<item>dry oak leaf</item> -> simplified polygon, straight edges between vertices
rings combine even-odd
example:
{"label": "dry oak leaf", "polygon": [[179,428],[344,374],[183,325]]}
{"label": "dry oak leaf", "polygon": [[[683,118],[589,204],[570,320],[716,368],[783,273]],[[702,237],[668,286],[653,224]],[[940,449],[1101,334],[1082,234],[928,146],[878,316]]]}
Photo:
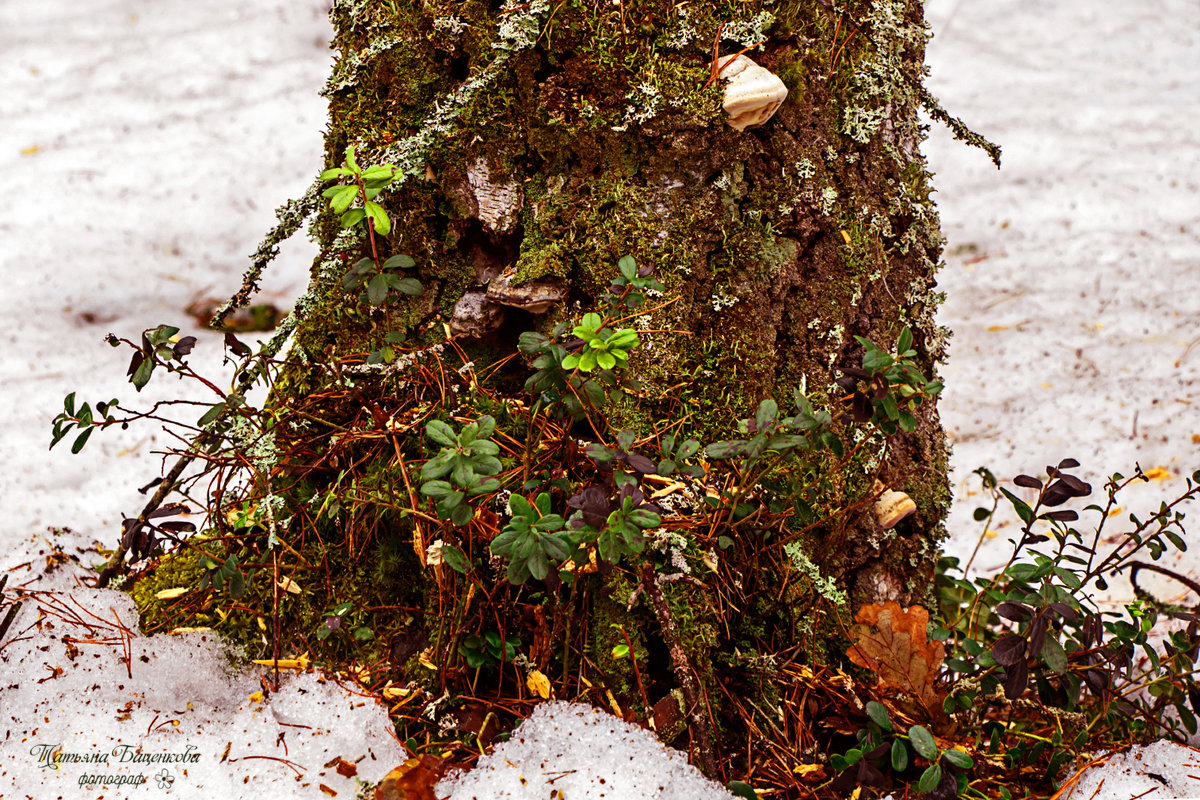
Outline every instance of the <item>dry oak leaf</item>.
{"label": "dry oak leaf", "polygon": [[906,693],[933,717],[942,718],[942,698],[934,687],[945,653],[942,642],[928,642],[926,633],[929,613],[919,605],[904,610],[895,600],[882,604],[869,604],[860,609],[850,633],[855,642],[848,651],[848,657],[853,663],[877,673],[883,683]]}
{"label": "dry oak leaf", "polygon": [[444,773],[446,765],[442,758],[431,755],[425,755],[418,758],[411,758],[387,774],[375,791],[375,800],[437,800],[433,789]]}

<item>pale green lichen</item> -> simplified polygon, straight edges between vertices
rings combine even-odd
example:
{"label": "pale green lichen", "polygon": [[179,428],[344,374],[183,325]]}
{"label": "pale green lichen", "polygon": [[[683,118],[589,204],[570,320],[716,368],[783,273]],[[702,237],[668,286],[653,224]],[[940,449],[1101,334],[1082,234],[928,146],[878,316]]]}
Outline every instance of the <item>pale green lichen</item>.
{"label": "pale green lichen", "polygon": [[835,209],[838,198],[838,192],[833,187],[825,187],[821,193],[821,199],[822,213],[828,216],[832,216]]}
{"label": "pale green lichen", "polygon": [[242,288],[216,311],[210,325],[218,328],[232,311],[247,305],[252,295],[258,291],[258,282],[267,265],[278,255],[280,244],[290,238],[300,227],[320,206],[320,193],[322,183],[318,178],[299,199],[289,201],[276,210],[277,223],[260,244],[251,258],[251,265],[243,276]]}
{"label": "pale green lichen", "polygon": [[807,578],[819,595],[828,599],[840,607],[846,607],[849,601],[845,592],[839,589],[834,580],[821,574],[819,569],[806,554],[799,542],[793,542],[783,547],[796,571]]}
{"label": "pale green lichen", "polygon": [[775,21],[775,15],[767,11],[761,11],[752,18],[744,20],[737,20],[727,23],[722,30],[722,39],[736,42],[744,47],[751,48],[755,47],[762,49],[762,45],[768,37],[766,32]]}
{"label": "pale green lichen", "polygon": [[688,543],[686,538],[680,534],[662,529],[655,529],[646,533],[646,539],[650,550],[666,555],[671,565],[678,574],[690,575],[692,571],[686,559],[685,553]]}
{"label": "pale green lichen", "polygon": [[846,109],[843,122],[843,133],[862,145],[869,142],[887,117],[887,107],[867,108],[860,106],[854,106]]}
{"label": "pale green lichen", "polygon": [[[479,93],[490,86],[503,74],[512,54],[511,50],[503,47],[496,58],[491,61],[485,69],[462,84],[441,101],[435,104],[435,110],[425,121],[418,132],[397,142],[379,153],[379,163],[390,163],[396,165],[405,178],[424,174],[428,154],[434,143],[453,132],[454,124]],[[393,188],[401,182],[393,183]]]}
{"label": "pale green lichen", "polygon": [[493,44],[493,48],[514,52],[530,48],[535,44],[541,28],[539,17],[550,9],[548,0],[533,0],[533,2],[518,2],[518,0],[507,0],[502,12],[503,18],[497,31],[501,41]]}
{"label": "pale green lichen", "polygon": [[373,38],[369,46],[361,52],[353,51],[344,52],[341,58],[336,62],[329,78],[319,94],[324,97],[332,98],[337,92],[357,86],[359,70],[379,55],[392,49],[407,44],[406,36],[399,32],[384,32]]}
{"label": "pale green lichen", "polygon": [[462,34],[469,26],[463,20],[456,16],[450,16],[448,17],[441,17],[434,20],[433,25],[434,29],[452,38],[456,38]]}
{"label": "pale green lichen", "polygon": [[[406,179],[417,175],[424,176],[428,154],[434,144],[453,133],[457,121],[480,93],[491,86],[504,74],[513,55],[534,45],[540,30],[540,16],[549,10],[548,0],[536,0],[531,3],[519,3],[509,0],[503,11],[504,17],[498,29],[498,40],[491,45],[498,54],[485,68],[465,81],[434,105],[434,112],[427,117],[417,132],[382,150],[378,155],[379,163],[395,164]],[[403,181],[398,181],[391,186],[393,190]]]}
{"label": "pale green lichen", "polygon": [[246,417],[234,416],[228,421],[225,434],[234,450],[243,455],[259,474],[267,475],[278,464],[279,452],[276,444],[274,430],[262,431],[252,425]]}
{"label": "pale green lichen", "polygon": [[[908,22],[906,18],[907,4],[904,0],[887,0],[872,4],[863,25],[871,31],[870,40],[875,50],[873,54],[858,60],[852,73],[849,102],[843,112],[842,133],[861,144],[869,143],[889,116],[889,108],[913,104],[917,101],[915,86],[906,76],[906,61],[913,52],[921,52],[929,35],[927,26]],[[919,141],[919,122],[914,117],[908,124],[911,129],[900,132],[900,141]]]}
{"label": "pale green lichen", "polygon": [[869,474],[876,472],[882,465],[887,451],[887,441],[877,429],[861,427],[856,427],[852,434],[852,439],[856,447],[862,444],[858,463],[863,472]]}
{"label": "pale green lichen", "polygon": [[624,130],[631,124],[641,124],[651,119],[658,114],[663,102],[663,96],[656,85],[648,81],[643,81],[625,95],[625,99],[629,104],[626,109],[623,125],[614,127],[614,130]]}
{"label": "pale green lichen", "polygon": [[716,312],[720,312],[736,305],[740,302],[737,297],[728,295],[724,286],[717,286],[710,298],[710,307]]}
{"label": "pale green lichen", "polygon": [[691,16],[689,8],[683,7],[679,9],[677,27],[664,39],[664,44],[668,49],[680,50],[699,38],[699,33]]}

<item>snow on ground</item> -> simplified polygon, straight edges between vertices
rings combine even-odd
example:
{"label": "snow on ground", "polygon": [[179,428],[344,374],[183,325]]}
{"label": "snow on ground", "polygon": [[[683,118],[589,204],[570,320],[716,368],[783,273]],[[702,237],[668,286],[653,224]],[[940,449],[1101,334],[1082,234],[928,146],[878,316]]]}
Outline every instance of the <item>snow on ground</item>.
{"label": "snow on ground", "polygon": [[[947,387],[940,408],[954,444],[954,481],[958,500],[950,519],[951,551],[968,554],[981,530],[971,519],[979,483],[969,472],[984,465],[1005,481],[1024,471],[1035,475],[1069,455],[1083,464],[1080,474],[1099,492],[1109,474],[1161,468],[1171,475],[1128,494],[1126,506],[1145,509],[1183,490],[1183,477],[1200,467],[1200,130],[1190,120],[1200,119],[1200,6],[1188,0],[1155,3],[1066,0],[931,0],[926,7],[936,35],[929,50],[930,88],[954,114],[1005,148],[999,172],[981,151],[966,148],[939,128],[926,146],[948,246],[939,285],[948,294],[939,319],[955,332],[943,374]],[[976,562],[986,572],[1005,563],[1012,522]],[[1179,565],[1194,570],[1190,556]]]}
{"label": "snow on ground", "polygon": [[[27,638],[9,645],[0,664],[0,702],[7,734],[0,743],[0,796],[44,798],[78,793],[83,764],[46,769],[35,753],[42,743],[84,756],[128,744],[150,753],[199,752],[199,762],[113,769],[185,797],[311,797],[322,782],[341,797],[354,796],[354,780],[337,774],[335,757],[356,763],[358,777],[373,781],[404,759],[380,706],[345,687],[304,675],[259,700],[257,671],[230,668],[221,646],[202,635],[139,637],[128,597],[77,587],[77,560],[95,562],[91,544],[116,540],[121,513],[134,513],[145,499],[135,490],[157,472],[164,437],[145,425],[95,436],[80,456],[48,451],[49,422],[70,390],[81,400],[134,399],[123,375],[127,354],[102,345],[105,332],[134,337],[145,327],[168,321],[202,337],[192,362],[215,375],[220,359],[217,337],[197,331],[182,309],[194,300],[229,294],[280,203],[301,193],[320,164],[329,29],[322,0],[184,3],[179,0],[8,0],[0,6],[0,189],[9,200],[0,219],[0,309],[8,323],[0,386],[6,411],[0,446],[9,459],[0,476],[0,566],[15,584],[36,584],[47,615],[39,632],[29,606],[13,628]],[[1181,488],[1183,475],[1200,466],[1197,378],[1200,366],[1200,199],[1200,77],[1200,9],[1193,1],[930,0],[928,15],[938,35],[930,49],[931,87],[949,109],[1005,148],[1003,171],[936,128],[927,147],[948,244],[941,321],[954,330],[942,409],[953,440],[957,501],[950,520],[951,551],[966,556],[980,532],[969,516],[979,500],[970,470],[986,464],[1003,480],[1074,455],[1093,484],[1138,462],[1164,476],[1130,498],[1134,507],[1149,507]],[[1161,744],[1142,752],[1128,777],[1112,762],[1077,788],[1078,797],[1120,800],[1154,787],[1153,798],[1194,794],[1195,753]],[[299,292],[314,248],[302,239],[287,246],[268,278],[265,299],[284,305]],[[998,524],[978,563],[985,569],[1003,562],[1008,525]],[[195,389],[157,378],[138,401],[180,394],[203,401]],[[84,789],[84,796],[131,797],[135,788]],[[58,551],[69,561],[39,579]],[[165,767],[174,783],[157,783]]]}
{"label": "snow on ground", "polygon": [[[5,415],[0,447],[7,460],[0,478],[0,570],[8,570],[10,587],[37,579],[57,551],[91,564],[99,556],[82,550],[98,539],[109,547],[118,538],[121,513],[136,513],[146,499],[135,490],[157,473],[164,437],[148,424],[96,435],[78,457],[67,453],[70,439],[49,453],[49,421],[74,389],[81,403],[119,398],[131,405],[149,404],[123,378],[129,354],[102,343],[107,331],[135,339],[143,328],[170,322],[202,337],[193,359],[208,374],[219,375],[220,337],[198,331],[182,310],[194,300],[228,296],[282,201],[302,193],[320,167],[325,105],[317,93],[327,74],[329,26],[322,2],[209,0],[91,0],[87,3],[8,0],[0,5],[0,189],[8,199],[0,223],[5,353],[0,369]],[[37,584],[43,627],[32,627],[39,609],[29,602],[15,622],[0,665],[0,698],[5,734],[0,740],[0,798],[123,797],[168,790],[180,797],[322,797],[322,783],[341,797],[354,797],[358,779],[376,781],[406,758],[379,701],[310,674],[287,681],[280,691],[260,698],[259,669],[233,668],[212,634],[138,637],[136,609],[122,593],[76,588],[77,565],[70,560]],[[302,239],[284,250],[265,295],[284,306],[302,289],[314,248]],[[205,399],[195,388],[156,376],[143,395]],[[109,764],[60,764],[42,756],[58,749],[81,758],[109,752]],[[92,784],[93,776],[146,777],[146,786]],[[186,757],[183,761],[140,763],[131,755],[140,747],[144,753]],[[49,533],[46,526],[67,526],[75,531]]]}
{"label": "snow on ground", "polygon": [[664,746],[651,731],[625,722],[602,710],[578,704],[551,702],[539,705],[507,742],[497,745],[492,753],[482,758],[476,768],[462,777],[444,779],[438,786],[438,793],[452,800],[482,800],[550,798],[654,798],[658,800],[733,800],[734,795],[707,780],[680,752]]}
{"label": "snow on ground", "polygon": [[[272,798],[321,797],[322,787],[353,798],[361,780],[376,782],[406,757],[378,700],[310,673],[295,676],[267,696],[255,673],[233,665],[211,631],[149,637],[130,635],[138,616],[131,597],[110,591],[77,588],[68,593],[42,595],[21,611],[14,630],[30,630],[5,649],[3,723],[8,735],[0,745],[0,796],[7,798],[130,796],[148,789],[169,790],[181,797],[245,798],[268,790]],[[33,627],[37,614],[44,614],[40,630]]]}

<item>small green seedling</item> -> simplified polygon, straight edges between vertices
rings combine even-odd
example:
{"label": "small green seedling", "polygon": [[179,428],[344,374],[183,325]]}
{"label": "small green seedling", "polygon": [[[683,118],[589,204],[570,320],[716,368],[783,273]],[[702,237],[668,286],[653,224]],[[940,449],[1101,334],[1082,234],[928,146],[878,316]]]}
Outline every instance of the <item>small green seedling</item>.
{"label": "small green seedling", "polygon": [[375,165],[362,170],[355,159],[355,146],[347,148],[345,166],[327,170],[321,174],[321,180],[330,180],[348,177],[352,179],[351,183],[332,186],[323,192],[322,196],[329,200],[331,210],[338,215],[342,228],[351,228],[368,219],[371,230],[385,237],[391,230],[391,221],[381,206],[375,199],[381,191],[396,179],[399,168],[389,164]]}

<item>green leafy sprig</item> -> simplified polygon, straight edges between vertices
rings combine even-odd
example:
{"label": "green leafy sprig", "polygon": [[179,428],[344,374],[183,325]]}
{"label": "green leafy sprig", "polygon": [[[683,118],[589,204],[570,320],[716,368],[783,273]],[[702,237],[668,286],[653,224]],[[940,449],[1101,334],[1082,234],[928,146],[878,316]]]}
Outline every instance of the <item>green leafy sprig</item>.
{"label": "green leafy sprig", "polygon": [[942,392],[943,384],[939,381],[926,377],[914,359],[918,355],[913,348],[913,335],[911,329],[904,327],[898,336],[895,347],[896,354],[892,355],[864,337],[854,337],[865,348],[861,368],[843,368],[844,377],[837,382],[852,392],[850,400],[851,413],[855,422],[874,422],[885,435],[894,435],[898,429],[908,432],[916,431],[918,423],[914,411],[926,399]]}
{"label": "green leafy sprig", "polygon": [[392,291],[396,291],[409,296],[419,296],[422,292],[422,284],[417,279],[403,276],[398,270],[409,269],[415,266],[414,258],[400,253],[390,257],[377,266],[371,258],[362,258],[350,267],[342,279],[343,288],[351,291],[365,287],[365,291],[360,296],[359,301],[375,307],[383,306]]}
{"label": "green leafy sprig", "polygon": [[562,368],[567,369],[578,369],[583,372],[591,372],[597,369],[610,370],[627,367],[629,351],[641,344],[637,334],[633,329],[625,328],[614,330],[605,326],[605,321],[599,313],[589,312],[583,316],[581,323],[572,328],[572,333],[583,343],[577,352],[570,352],[562,361]]}
{"label": "green leafy sprig", "polygon": [[607,294],[601,297],[601,305],[612,306],[623,305],[630,309],[638,308],[645,303],[645,292],[662,292],[665,286],[653,276],[653,267],[648,266],[638,267],[632,256],[626,255],[618,260],[619,276],[614,279],[610,285]]}
{"label": "green leafy sprig", "polygon": [[572,543],[564,529],[565,521],[560,515],[551,513],[551,496],[547,493],[540,493],[532,504],[520,494],[513,494],[508,500],[513,515],[503,530],[491,543],[491,552],[495,555],[509,560],[507,575],[508,581],[514,585],[521,585],[531,576],[539,581],[545,579],[553,565],[563,561],[568,557]]}
{"label": "green leafy sprig", "polygon": [[385,237],[391,232],[391,221],[382,207],[376,200],[377,196],[398,177],[398,167],[388,164],[375,165],[362,170],[357,163],[354,146],[349,146],[346,152],[345,166],[326,170],[320,176],[323,181],[349,177],[351,182],[330,187],[322,192],[322,196],[329,200],[330,208],[338,216],[342,228],[352,228],[365,220],[369,220],[369,229]]}
{"label": "green leafy sprig", "polygon": [[867,727],[856,732],[860,744],[846,753],[831,755],[830,763],[837,771],[843,773],[852,768],[857,768],[851,777],[854,785],[885,785],[885,772],[900,777],[916,766],[918,757],[927,762],[913,788],[921,794],[953,798],[967,792],[968,785],[965,773],[974,765],[973,759],[966,753],[956,749],[940,749],[929,729],[919,724],[910,726],[906,732],[895,729],[886,706],[876,701],[869,701],[865,704],[869,720]]}
{"label": "green leafy sprig", "polygon": [[473,507],[464,502],[466,498],[494,492],[499,488],[499,481],[492,477],[501,471],[502,465],[496,457],[499,453],[499,445],[489,440],[495,429],[495,420],[489,415],[484,415],[469,423],[458,433],[448,424],[440,420],[430,420],[425,427],[427,437],[443,448],[423,465],[421,492],[437,501],[438,516],[457,525],[465,525],[474,517]]}

